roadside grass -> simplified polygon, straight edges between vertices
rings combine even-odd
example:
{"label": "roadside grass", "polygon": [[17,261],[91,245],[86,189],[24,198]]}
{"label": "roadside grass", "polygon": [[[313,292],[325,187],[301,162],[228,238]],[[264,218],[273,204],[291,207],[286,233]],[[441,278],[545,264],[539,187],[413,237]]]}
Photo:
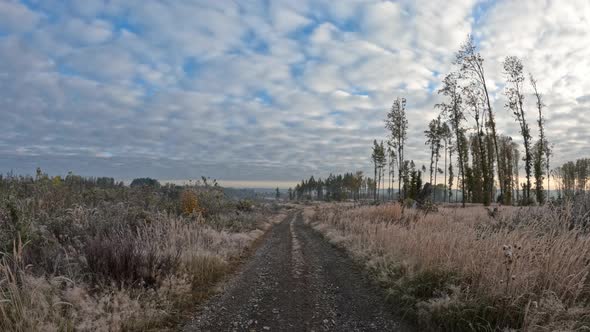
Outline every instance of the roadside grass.
{"label": "roadside grass", "polygon": [[587,229],[589,214],[579,210],[572,202],[557,206],[533,207],[500,207],[496,214],[477,206],[464,209],[448,207],[439,208],[438,212],[425,213],[415,209],[403,209],[397,204],[366,207],[357,207],[334,204],[323,204],[306,213],[309,222],[333,243],[346,249],[358,260],[366,263],[366,267],[386,291],[390,300],[399,313],[425,329],[449,331],[490,331],[512,329],[531,331],[580,330],[590,329],[590,279],[590,235]]}
{"label": "roadside grass", "polygon": [[263,206],[249,206],[248,212],[237,208],[238,204],[223,197],[218,188],[191,187],[131,188],[112,184],[104,186],[91,179],[76,177],[68,179],[0,177],[0,331],[150,331],[173,330],[202,301],[214,292],[215,284],[232,270],[241,257],[272,223],[281,219],[283,214]]}

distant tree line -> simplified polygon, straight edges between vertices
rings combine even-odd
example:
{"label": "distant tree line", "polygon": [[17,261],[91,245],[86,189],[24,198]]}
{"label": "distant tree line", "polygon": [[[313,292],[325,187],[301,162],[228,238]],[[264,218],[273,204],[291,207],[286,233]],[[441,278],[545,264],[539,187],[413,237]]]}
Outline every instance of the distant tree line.
{"label": "distant tree line", "polygon": [[160,187],[160,183],[156,180],[151,178],[136,178],[130,183],[130,187],[151,187],[156,188]]}
{"label": "distant tree line", "polygon": [[355,173],[336,174],[338,175],[331,174],[325,179],[318,178],[317,181],[312,175],[308,180],[303,180],[293,188],[288,188],[288,195],[290,200],[312,199],[319,200],[331,200],[340,201],[348,199],[352,199],[356,200],[373,196],[374,184],[372,179],[364,176],[363,172],[359,171]]}
{"label": "distant tree line", "polygon": [[585,194],[590,188],[590,183],[589,179],[590,175],[590,158],[584,158],[574,161],[570,161],[565,163],[559,167],[555,168],[552,172],[552,176],[557,186],[557,190],[558,198],[572,198],[576,195],[581,194]]}

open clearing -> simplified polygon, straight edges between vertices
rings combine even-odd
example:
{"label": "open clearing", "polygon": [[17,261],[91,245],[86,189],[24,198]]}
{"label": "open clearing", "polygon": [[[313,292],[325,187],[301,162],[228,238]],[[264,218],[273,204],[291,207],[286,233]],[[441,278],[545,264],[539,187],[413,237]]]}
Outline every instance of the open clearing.
{"label": "open clearing", "polygon": [[276,225],[270,231],[250,261],[245,264],[234,278],[225,285],[225,290],[205,304],[201,312],[185,327],[185,331],[393,331],[410,331],[387,307],[382,291],[372,284],[362,271],[345,253],[326,242],[322,237],[303,222],[302,212],[292,212],[281,223]]}

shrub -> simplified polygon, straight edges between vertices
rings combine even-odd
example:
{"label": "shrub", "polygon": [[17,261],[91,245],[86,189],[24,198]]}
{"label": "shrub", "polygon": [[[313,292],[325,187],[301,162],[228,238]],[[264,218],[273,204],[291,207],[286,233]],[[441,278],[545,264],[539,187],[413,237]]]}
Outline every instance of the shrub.
{"label": "shrub", "polygon": [[88,268],[93,282],[108,281],[106,282],[114,281],[120,285],[134,286],[143,285],[149,287],[154,286],[162,276],[164,277],[174,272],[177,268],[179,264],[179,257],[156,251],[154,247],[142,245],[135,242],[130,233],[123,235],[112,235],[108,237],[98,237],[91,240],[85,248],[84,252],[87,262]]}
{"label": "shrub", "polygon": [[253,203],[251,200],[243,199],[241,201],[240,199],[236,205],[236,207],[238,211],[247,212],[251,212],[253,209]]}
{"label": "shrub", "polygon": [[186,189],[182,191],[180,197],[182,214],[189,215],[195,213],[200,213],[202,212],[196,193],[192,190]]}
{"label": "shrub", "polygon": [[200,204],[202,213],[205,217],[214,216],[223,212],[232,211],[233,205],[225,196],[222,190],[218,187],[201,187],[197,188],[197,192],[199,204]]}
{"label": "shrub", "polygon": [[405,198],[403,201],[403,206],[406,208],[412,208],[416,206],[416,201],[410,198]]}
{"label": "shrub", "polygon": [[191,278],[191,286],[194,291],[203,291],[208,289],[208,287],[220,279],[227,270],[228,264],[217,256],[207,255],[197,255],[188,262],[187,269]]}

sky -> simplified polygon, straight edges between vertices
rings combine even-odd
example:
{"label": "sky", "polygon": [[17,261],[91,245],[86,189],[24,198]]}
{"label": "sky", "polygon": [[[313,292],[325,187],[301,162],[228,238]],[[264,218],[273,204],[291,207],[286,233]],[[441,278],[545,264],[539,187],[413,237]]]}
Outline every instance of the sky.
{"label": "sky", "polygon": [[[553,165],[590,154],[590,2],[586,0],[455,1],[307,0],[290,1],[274,0],[225,1],[177,0],[0,0],[0,173],[33,174],[36,166],[51,174],[73,173],[127,179],[146,176],[162,179],[192,179],[207,176],[246,186],[250,183],[291,183],[308,176],[359,170],[371,174],[371,141],[387,138],[383,120],[395,97],[407,97],[409,136],[406,157],[427,165],[429,156],[423,132],[438,112],[433,106],[442,100],[437,93],[442,78],[453,69],[452,57],[468,34],[472,34],[481,50],[500,133],[519,139],[518,126],[505,105],[502,61],[508,54],[522,57],[526,71],[534,74],[546,105],[547,137],[554,145]],[[537,136],[533,99],[527,86],[527,109],[533,135]]]}

